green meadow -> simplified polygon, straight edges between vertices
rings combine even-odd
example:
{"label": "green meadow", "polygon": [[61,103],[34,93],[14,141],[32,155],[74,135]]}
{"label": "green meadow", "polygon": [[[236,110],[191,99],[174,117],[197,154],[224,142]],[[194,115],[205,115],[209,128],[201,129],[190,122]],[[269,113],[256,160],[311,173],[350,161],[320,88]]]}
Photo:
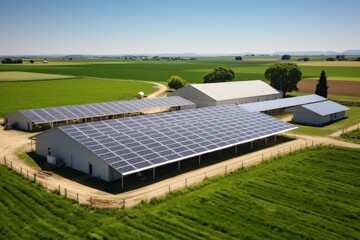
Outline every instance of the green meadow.
{"label": "green meadow", "polygon": [[76,78],[78,79],[56,80],[26,81],[0,82],[0,95],[2,98],[0,105],[0,117],[20,109],[29,109],[56,106],[91,103],[107,101],[133,99],[139,91],[143,91],[146,95],[156,90],[154,89],[152,84],[140,82],[97,79],[83,78]]}
{"label": "green meadow", "polygon": [[[98,60],[60,61],[50,64],[30,64],[0,65],[0,71],[18,71],[76,76],[85,76],[118,79],[144,80],[160,82],[164,82],[172,75],[178,75],[185,79],[190,83],[201,83],[204,75],[215,67],[220,66],[231,68],[236,72],[236,80],[252,80],[257,79],[264,80],[264,72],[271,64],[279,61],[273,57],[260,57],[255,60],[245,57],[243,61],[236,61],[228,57],[215,57],[213,58],[203,58],[193,61],[136,61],[114,60],[102,61]],[[340,80],[359,80],[360,72],[360,64],[349,64],[350,66],[327,65],[327,62],[320,62],[314,66],[298,64],[302,70],[304,79],[318,78],[322,70],[325,70],[330,80],[333,77]],[[298,63],[296,61],[291,62]]]}
{"label": "green meadow", "polygon": [[358,165],[360,158],[360,150],[330,147],[322,147],[294,153],[264,163],[254,167],[237,171],[228,175],[207,180],[193,187],[176,192],[133,209],[91,209],[80,206],[54,193],[45,192],[39,185],[32,183],[0,165],[0,239],[170,239],[320,239],[335,240],[360,238],[360,169]]}

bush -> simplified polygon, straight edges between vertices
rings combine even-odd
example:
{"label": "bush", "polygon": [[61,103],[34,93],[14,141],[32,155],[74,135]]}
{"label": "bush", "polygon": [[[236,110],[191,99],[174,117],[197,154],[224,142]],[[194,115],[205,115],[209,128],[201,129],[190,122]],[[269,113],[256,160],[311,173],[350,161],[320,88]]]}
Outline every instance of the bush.
{"label": "bush", "polygon": [[283,55],[281,58],[281,60],[290,60],[291,58],[291,56],[289,55]]}
{"label": "bush", "polygon": [[174,75],[173,77],[172,75],[168,81],[168,87],[171,89],[177,90],[185,86],[186,84],[186,80],[182,79],[181,77],[177,76]]}

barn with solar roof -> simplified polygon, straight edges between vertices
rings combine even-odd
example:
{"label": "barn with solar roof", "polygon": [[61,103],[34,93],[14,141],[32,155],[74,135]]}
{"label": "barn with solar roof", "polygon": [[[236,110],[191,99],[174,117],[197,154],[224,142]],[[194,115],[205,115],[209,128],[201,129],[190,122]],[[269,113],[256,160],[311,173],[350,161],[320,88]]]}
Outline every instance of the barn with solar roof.
{"label": "barn with solar roof", "polygon": [[36,135],[36,153],[45,157],[50,156],[70,167],[104,180],[110,182],[121,178],[124,186],[124,177],[147,170],[152,170],[154,178],[156,168],[172,163],[178,163],[179,167],[182,161],[196,156],[200,160],[202,155],[224,149],[235,147],[235,151],[239,145],[279,134],[297,128],[289,123],[280,121],[270,116],[256,112],[250,112],[237,105],[220,106],[186,110],[102,121],[78,124],[58,127]]}

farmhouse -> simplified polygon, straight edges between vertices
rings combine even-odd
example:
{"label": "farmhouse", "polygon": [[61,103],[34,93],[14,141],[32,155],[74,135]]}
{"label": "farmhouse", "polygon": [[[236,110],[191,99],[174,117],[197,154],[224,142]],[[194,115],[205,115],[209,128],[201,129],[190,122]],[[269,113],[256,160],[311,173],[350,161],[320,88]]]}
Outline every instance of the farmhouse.
{"label": "farmhouse", "polygon": [[158,112],[179,110],[195,108],[195,104],[187,100],[180,97],[167,97],[163,98],[146,99],[136,100],[107,102],[91,104],[67,106],[27,110],[21,110],[5,116],[5,123],[11,123],[17,126],[19,129],[27,131],[37,131],[52,128],[57,126],[68,125],[79,123],[98,121],[102,120],[120,118]]}
{"label": "farmhouse", "polygon": [[316,126],[320,126],[341,119],[345,117],[345,111],[349,109],[349,108],[334,102],[330,101],[324,101],[322,102],[312,103],[294,107],[287,110],[286,111],[293,113],[293,122],[310,125]]}
{"label": "farmhouse", "polygon": [[184,87],[170,94],[170,96],[179,96],[184,98],[192,102],[196,103],[197,107],[202,107],[215,106],[229,104],[241,104],[245,103],[263,101],[277,99],[283,95],[269,85],[264,82],[260,80],[253,80],[251,81],[241,81],[231,82],[217,83],[195,84],[191,84]]}
{"label": "farmhouse", "polygon": [[57,127],[41,133],[35,136],[36,142],[36,153],[45,157],[54,158],[73,168],[107,181],[122,179],[122,187],[124,183],[124,177],[147,170],[152,170],[154,178],[156,168],[172,163],[177,163],[180,170],[181,161],[196,157],[200,163],[202,155],[224,149],[233,147],[236,153],[238,145],[252,142],[261,139],[276,135],[297,128],[290,124],[261,113],[249,112],[237,105],[219,106],[131,117]]}

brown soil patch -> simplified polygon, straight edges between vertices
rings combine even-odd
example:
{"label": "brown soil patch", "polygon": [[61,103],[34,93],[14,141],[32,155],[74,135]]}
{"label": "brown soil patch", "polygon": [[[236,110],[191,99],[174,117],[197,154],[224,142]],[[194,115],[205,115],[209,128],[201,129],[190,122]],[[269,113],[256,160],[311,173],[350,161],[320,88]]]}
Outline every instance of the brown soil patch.
{"label": "brown soil patch", "polygon": [[[329,89],[328,90],[329,94],[338,95],[359,96],[360,96],[360,82],[358,81],[344,81],[328,80]],[[316,80],[303,80],[298,83],[298,87],[300,92],[314,93],[315,91],[316,85],[318,81]]]}

